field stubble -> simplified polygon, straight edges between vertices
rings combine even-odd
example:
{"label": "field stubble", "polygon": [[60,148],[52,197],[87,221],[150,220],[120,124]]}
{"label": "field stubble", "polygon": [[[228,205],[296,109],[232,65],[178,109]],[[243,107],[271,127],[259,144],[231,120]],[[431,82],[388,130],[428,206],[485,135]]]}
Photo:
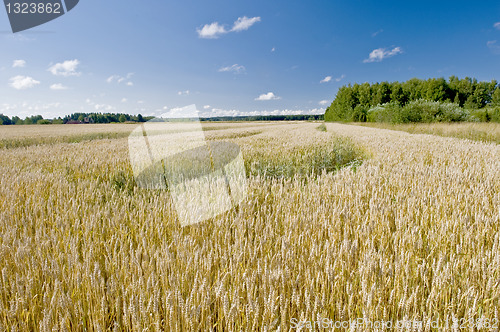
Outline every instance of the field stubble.
{"label": "field stubble", "polygon": [[[0,169],[0,328],[24,330],[164,330],[179,331],[220,330],[290,330],[290,319],[315,320],[322,318],[345,320],[363,318],[373,321],[403,319],[420,321],[439,317],[500,318],[500,237],[499,233],[500,179],[500,149],[499,145],[338,124],[326,124],[326,132],[318,130],[315,123],[264,125],[250,135],[248,128],[231,128],[207,132],[209,139],[228,138],[240,145],[248,163],[249,198],[237,208],[209,221],[182,228],[177,221],[168,192],[142,190],[133,185],[125,138],[95,140],[72,144],[62,143],[1,150]],[[307,166],[313,160],[334,161],[337,155],[345,156],[339,161],[352,167],[335,168],[336,172],[317,172]],[[349,137],[365,149],[371,158],[352,166],[363,154],[347,140],[336,140],[335,135]],[[331,155],[331,146],[349,153]]]}

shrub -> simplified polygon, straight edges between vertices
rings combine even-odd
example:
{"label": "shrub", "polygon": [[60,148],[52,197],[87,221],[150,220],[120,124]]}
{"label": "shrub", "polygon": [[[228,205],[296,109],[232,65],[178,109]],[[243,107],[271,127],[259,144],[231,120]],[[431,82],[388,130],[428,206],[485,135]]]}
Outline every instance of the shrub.
{"label": "shrub", "polygon": [[491,122],[495,122],[499,123],[500,121],[500,106],[496,106],[487,109],[489,119]]}
{"label": "shrub", "polygon": [[453,122],[466,120],[468,116],[468,112],[462,109],[458,104],[446,102],[426,101],[428,100],[419,99],[421,100],[413,101],[404,106],[401,111],[396,122],[400,123],[419,122]]}
{"label": "shrub", "polygon": [[367,122],[384,122],[393,123],[397,122],[397,114],[399,114],[401,107],[397,102],[392,102],[388,103],[382,104],[368,110],[367,115]]}

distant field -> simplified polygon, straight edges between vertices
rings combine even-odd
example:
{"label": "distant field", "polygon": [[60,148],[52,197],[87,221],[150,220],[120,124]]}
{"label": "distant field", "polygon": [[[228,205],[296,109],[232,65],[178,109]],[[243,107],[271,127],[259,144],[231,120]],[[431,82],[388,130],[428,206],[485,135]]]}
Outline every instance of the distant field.
{"label": "distant field", "polygon": [[[99,139],[115,139],[127,137],[138,124],[68,124],[66,125],[20,125],[0,126],[0,148],[10,148],[25,147],[35,145],[62,143],[78,143],[84,141],[89,141]],[[206,122],[202,124],[203,129],[207,131],[214,130],[221,130],[227,128],[238,128],[251,127],[256,125],[248,122],[242,123],[231,123],[231,125]]]}
{"label": "distant field", "polygon": [[[0,331],[145,331],[295,331],[294,322],[326,318],[342,322],[361,318],[371,321],[436,321],[451,326],[453,319],[481,320],[493,324],[500,316],[500,145],[427,135],[411,135],[397,131],[342,124],[296,123],[204,123],[208,140],[238,143],[244,157],[249,190],[247,199],[236,208],[199,224],[181,228],[169,192],[137,188],[130,165],[127,136],[137,125],[0,126],[0,141],[8,139],[11,145],[0,148]],[[68,138],[87,137],[68,143]],[[422,330],[442,330],[428,327]]]}
{"label": "distant field", "polygon": [[468,139],[477,141],[500,143],[500,123],[484,123],[463,122],[459,123],[427,123],[405,124],[370,123],[354,123],[357,125],[386,129],[397,130],[417,134],[429,134],[447,137],[455,137],[463,139]]}

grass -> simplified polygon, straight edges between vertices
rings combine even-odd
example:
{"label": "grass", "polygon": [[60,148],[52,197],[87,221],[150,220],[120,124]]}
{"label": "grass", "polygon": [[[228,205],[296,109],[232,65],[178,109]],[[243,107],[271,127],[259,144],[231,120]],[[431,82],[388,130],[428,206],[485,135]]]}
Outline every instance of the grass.
{"label": "grass", "polygon": [[489,142],[500,144],[500,123],[484,123],[462,122],[460,123],[427,123],[405,124],[370,123],[354,123],[357,125],[361,125],[376,128],[378,128],[403,131],[414,134],[428,134],[446,137],[453,137],[472,140],[476,141]]}
{"label": "grass", "polygon": [[[321,317],[337,321],[361,318],[369,320],[446,320],[451,324],[452,318],[493,319],[500,317],[500,195],[500,146],[429,136],[418,138],[395,131],[328,123],[325,131],[318,131],[314,123],[253,125],[259,129],[233,127],[210,131],[210,140],[226,136],[240,146],[248,164],[258,163],[255,173],[250,172],[248,198],[238,207],[215,218],[192,226],[180,227],[168,192],[141,189],[135,186],[128,159],[127,138],[118,138],[3,149],[0,165],[0,330],[66,331],[101,330],[232,331],[291,330],[291,319],[316,320]],[[339,167],[328,173],[325,160],[334,160],[337,155],[364,161],[356,167]],[[266,176],[277,164],[298,171],[319,159],[321,172],[278,172],[280,176]],[[237,135],[245,131],[261,130],[256,135]],[[39,127],[33,126],[28,136],[36,135]]]}

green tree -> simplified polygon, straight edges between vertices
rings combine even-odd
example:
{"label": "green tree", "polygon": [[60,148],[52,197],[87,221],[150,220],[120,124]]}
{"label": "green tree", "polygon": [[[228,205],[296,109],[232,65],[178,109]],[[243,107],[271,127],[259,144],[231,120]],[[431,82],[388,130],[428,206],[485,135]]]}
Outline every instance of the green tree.
{"label": "green tree", "polygon": [[360,105],[367,106],[371,105],[371,98],[372,100],[370,83],[366,82],[362,84],[359,86],[358,99]]}
{"label": "green tree", "polygon": [[426,88],[425,99],[432,101],[446,101],[447,99],[451,100],[451,94],[449,90],[448,86],[444,78],[439,78],[437,79],[429,79],[426,83]]}
{"label": "green tree", "polygon": [[127,121],[127,117],[123,114],[122,113],[119,117],[119,122],[123,123],[123,122]]}
{"label": "green tree", "polygon": [[391,89],[392,91],[390,97],[390,101],[394,101],[399,103],[401,105],[407,104],[408,98],[399,82],[394,82]]}
{"label": "green tree", "polygon": [[500,87],[497,87],[494,91],[492,95],[492,99],[491,101],[492,105],[499,106],[500,106]]}
{"label": "green tree", "polygon": [[388,82],[383,82],[379,84],[375,93],[373,104],[374,105],[382,104],[390,102],[391,98],[391,93],[390,86]]}
{"label": "green tree", "polygon": [[7,116],[2,114],[0,114],[0,125],[8,125],[12,124],[12,123],[11,119]]}

